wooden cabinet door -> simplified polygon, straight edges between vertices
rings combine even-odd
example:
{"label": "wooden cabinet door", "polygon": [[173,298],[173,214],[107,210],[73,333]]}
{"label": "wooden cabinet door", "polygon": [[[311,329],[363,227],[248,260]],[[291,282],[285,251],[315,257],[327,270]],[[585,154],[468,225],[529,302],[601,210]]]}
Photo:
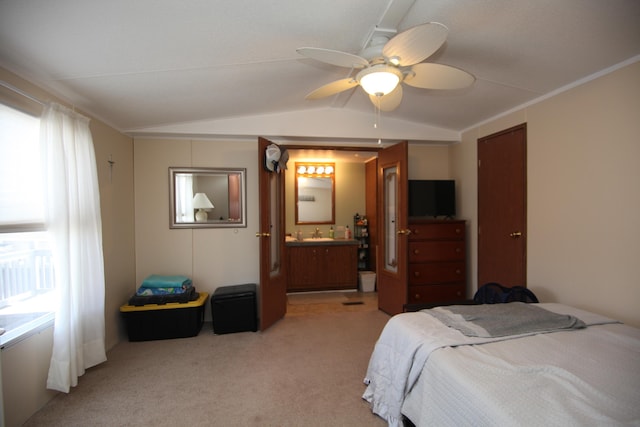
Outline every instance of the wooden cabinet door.
{"label": "wooden cabinet door", "polygon": [[294,290],[302,290],[316,287],[320,281],[323,269],[322,267],[323,261],[315,246],[303,247],[294,246],[289,248],[289,289]]}
{"label": "wooden cabinet door", "polygon": [[327,285],[342,286],[348,287],[357,285],[357,250],[355,246],[327,246],[328,250],[326,253],[327,271]]}
{"label": "wooden cabinet door", "polygon": [[330,245],[318,245],[314,246],[291,246],[288,251],[289,261],[289,290],[297,291],[308,290],[322,290],[352,288],[357,288],[357,249],[355,245],[336,246]]}

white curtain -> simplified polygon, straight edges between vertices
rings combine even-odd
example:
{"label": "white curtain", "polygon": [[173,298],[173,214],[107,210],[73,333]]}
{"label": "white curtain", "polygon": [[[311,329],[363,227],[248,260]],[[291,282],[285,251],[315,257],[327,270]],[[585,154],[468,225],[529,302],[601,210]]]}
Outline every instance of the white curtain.
{"label": "white curtain", "polygon": [[188,223],[194,222],[194,216],[193,199],[194,195],[193,190],[193,174],[176,174],[175,192],[176,202],[176,222],[181,223],[187,222]]}
{"label": "white curtain", "polygon": [[77,386],[78,377],[84,374],[85,369],[106,361],[104,318],[104,301],[105,291],[99,190],[95,157],[88,119],[58,104],[47,104],[44,110],[41,122],[41,139],[47,203],[47,227],[52,236],[58,302],[55,317],[53,351],[48,375],[47,388],[68,393],[71,386]]}

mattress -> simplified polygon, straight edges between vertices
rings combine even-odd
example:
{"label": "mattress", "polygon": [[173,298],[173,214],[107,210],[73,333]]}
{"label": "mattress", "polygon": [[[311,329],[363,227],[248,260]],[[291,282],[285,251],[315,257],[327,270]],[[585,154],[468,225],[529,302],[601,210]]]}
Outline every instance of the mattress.
{"label": "mattress", "polygon": [[445,326],[433,317],[423,312],[402,314],[391,326],[392,334],[383,333],[373,353],[366,379],[369,384],[363,397],[371,403],[373,411],[387,420],[390,425],[401,425],[401,412],[416,425],[460,426],[464,425],[640,425],[640,334],[640,330],[591,313],[558,304],[539,304],[551,311],[575,315],[587,324],[586,329],[496,338],[467,337],[457,331]]}

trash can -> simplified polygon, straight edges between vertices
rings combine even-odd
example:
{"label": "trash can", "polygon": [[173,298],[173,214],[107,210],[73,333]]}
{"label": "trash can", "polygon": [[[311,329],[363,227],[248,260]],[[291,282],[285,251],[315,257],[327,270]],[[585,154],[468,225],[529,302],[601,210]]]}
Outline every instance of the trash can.
{"label": "trash can", "polygon": [[375,292],[375,284],[376,276],[375,272],[369,271],[359,271],[359,290],[362,292]]}

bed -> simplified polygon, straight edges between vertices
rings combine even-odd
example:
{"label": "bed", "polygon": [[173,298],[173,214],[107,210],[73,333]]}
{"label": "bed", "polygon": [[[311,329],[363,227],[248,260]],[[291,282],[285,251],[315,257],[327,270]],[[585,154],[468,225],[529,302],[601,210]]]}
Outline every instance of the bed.
{"label": "bed", "polygon": [[[536,304],[510,303],[490,305],[442,307],[397,315],[391,318],[383,330],[372,353],[365,379],[366,389],[362,397],[371,405],[372,411],[387,421],[390,426],[401,426],[406,419],[417,426],[510,425],[640,425],[640,330],[599,315],[560,304],[550,303]],[[528,327],[536,322],[523,318],[523,322],[504,322],[504,311],[486,325],[481,322],[493,315],[492,310],[520,310],[520,307],[567,320],[561,327]],[[501,322],[518,324],[513,330],[490,329]],[[472,311],[481,306],[485,314],[475,317]]]}

